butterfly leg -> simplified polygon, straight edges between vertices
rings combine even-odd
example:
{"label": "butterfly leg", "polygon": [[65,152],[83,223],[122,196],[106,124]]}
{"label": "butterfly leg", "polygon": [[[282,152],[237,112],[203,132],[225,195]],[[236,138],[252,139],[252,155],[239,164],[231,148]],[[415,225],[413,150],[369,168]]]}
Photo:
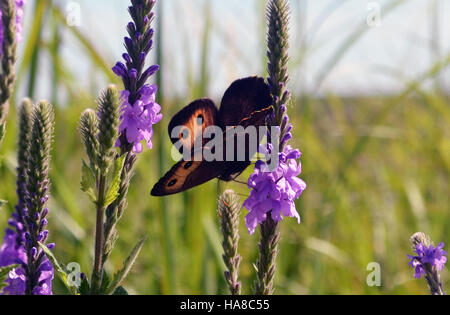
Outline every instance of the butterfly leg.
{"label": "butterfly leg", "polygon": [[244,182],[240,181],[236,179],[232,179],[233,182],[247,186],[248,184]]}

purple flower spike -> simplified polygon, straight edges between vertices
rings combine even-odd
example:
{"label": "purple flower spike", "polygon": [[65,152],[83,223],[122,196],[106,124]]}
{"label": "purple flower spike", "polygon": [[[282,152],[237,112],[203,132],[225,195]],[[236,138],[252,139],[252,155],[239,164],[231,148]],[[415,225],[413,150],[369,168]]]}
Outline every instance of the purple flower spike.
{"label": "purple flower spike", "polygon": [[153,125],[161,121],[162,117],[160,113],[161,108],[155,101],[155,95],[158,88],[154,85],[150,86],[145,86],[140,90],[141,99],[135,102],[134,107],[126,100],[129,99],[129,92],[125,90],[124,95],[125,100],[122,106],[122,122],[119,129],[120,132],[125,132],[127,141],[133,145],[133,153],[140,153],[144,150],[141,143],[144,139],[149,149],[153,148],[152,147]]}
{"label": "purple flower spike", "polygon": [[3,290],[3,294],[25,295],[38,294],[52,294],[53,268],[39,246],[38,242],[44,243],[48,236],[48,231],[43,229],[48,225],[48,221],[44,218],[48,213],[46,206],[49,198],[48,191],[49,181],[47,176],[50,162],[50,156],[53,120],[51,105],[47,103],[41,103],[35,106],[32,117],[32,102],[24,102],[20,110],[18,163],[17,174],[17,189],[18,201],[13,218],[15,230],[7,230],[3,244],[0,249],[0,267],[16,264],[21,265],[9,273],[6,282],[8,286]]}
{"label": "purple flower spike", "polygon": [[124,151],[132,151],[140,154],[143,150],[142,140],[146,143],[148,148],[152,149],[153,125],[161,121],[162,117],[160,113],[161,108],[155,101],[157,89],[156,85],[147,85],[147,80],[159,70],[159,65],[153,65],[145,70],[145,62],[148,54],[152,47],[154,31],[150,25],[154,15],[151,11],[156,2],[151,0],[149,11],[144,12],[142,4],[138,1],[133,1],[129,9],[133,21],[128,24],[127,28],[129,37],[124,37],[125,47],[127,52],[122,55],[126,65],[119,61],[112,70],[117,75],[122,78],[124,85],[121,122],[119,130],[121,135],[116,144],[119,147]]}
{"label": "purple flower spike", "polygon": [[428,265],[435,269],[439,272],[443,270],[447,261],[447,252],[443,250],[444,246],[444,243],[440,243],[436,248],[432,245],[427,246],[423,244],[419,244],[415,245],[415,250],[416,256],[408,255],[411,260],[408,265],[415,269],[415,273],[414,277],[419,279],[426,274],[424,267],[424,265]]}
{"label": "purple flower spike", "polygon": [[286,132],[284,133],[291,133],[292,129],[293,129],[293,125],[291,124],[287,126],[289,127],[286,128]]}
{"label": "purple flower spike", "polygon": [[134,81],[138,80],[137,79],[138,74],[136,69],[130,69],[128,74],[130,79],[132,79]]}
{"label": "purple flower spike", "polygon": [[251,190],[249,198],[244,202],[243,206],[249,210],[249,214],[246,217],[246,225],[250,234],[254,233],[257,226],[262,223],[267,219],[267,214],[270,213],[274,221],[279,222],[285,217],[289,217],[296,218],[299,224],[301,220],[295,206],[295,202],[306,188],[306,183],[297,176],[301,174],[301,164],[296,161],[300,156],[300,152],[287,146],[283,153],[279,153],[279,165],[274,171],[270,171],[268,165],[260,160],[256,165],[254,173],[249,177],[248,186]]}
{"label": "purple flower spike", "polygon": [[410,258],[409,266],[414,269],[414,278],[419,279],[424,276],[432,295],[445,295],[444,288],[440,278],[440,273],[444,268],[447,261],[447,252],[444,251],[444,242],[435,247],[432,242],[430,237],[424,233],[418,232],[411,237],[411,241],[414,246],[414,251],[416,255],[408,255],[409,260]]}
{"label": "purple flower spike", "polygon": [[[23,245],[19,245],[17,241],[17,237],[15,232],[11,230],[7,229],[3,244],[0,250],[0,267],[9,266],[15,264],[19,261],[25,262],[27,261],[27,257],[25,249]],[[4,289],[3,294],[14,295],[25,295],[26,281],[25,272],[22,266],[11,271],[6,282],[9,285]]]}
{"label": "purple flower spike", "polygon": [[113,72],[118,76],[122,77],[126,77],[127,71],[127,70],[125,66],[122,62],[118,62],[115,67],[112,68]]}
{"label": "purple flower spike", "polygon": [[[22,27],[23,11],[23,7],[26,1],[24,0],[15,0],[16,8],[16,38],[17,42],[21,42],[22,40]],[[0,23],[0,47],[2,47],[3,43],[4,37],[3,23]],[[0,10],[0,21],[2,17],[2,12]],[[0,55],[1,53],[1,49],[0,50]]]}
{"label": "purple flower spike", "polygon": [[132,62],[131,57],[126,53],[125,52],[122,56],[125,61],[129,64],[133,63]]}

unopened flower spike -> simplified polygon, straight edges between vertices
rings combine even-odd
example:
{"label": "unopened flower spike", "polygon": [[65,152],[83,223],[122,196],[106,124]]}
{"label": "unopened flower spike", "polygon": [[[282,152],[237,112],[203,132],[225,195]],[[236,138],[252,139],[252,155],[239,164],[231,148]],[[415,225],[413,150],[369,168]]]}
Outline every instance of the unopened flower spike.
{"label": "unopened flower spike", "polygon": [[227,269],[224,274],[229,288],[232,295],[239,295],[241,291],[241,282],[238,281],[239,269],[241,257],[238,253],[239,233],[239,217],[241,206],[239,203],[239,199],[235,192],[231,190],[226,190],[220,197],[218,201],[218,213],[220,220],[221,230],[223,237],[222,248],[223,246],[224,253],[222,257]]}

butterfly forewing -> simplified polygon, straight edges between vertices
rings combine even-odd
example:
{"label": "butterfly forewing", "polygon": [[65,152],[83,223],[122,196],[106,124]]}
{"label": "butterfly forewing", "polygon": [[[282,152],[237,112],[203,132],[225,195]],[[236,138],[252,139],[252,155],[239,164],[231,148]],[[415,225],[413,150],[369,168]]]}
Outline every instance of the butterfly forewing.
{"label": "butterfly forewing", "polygon": [[[265,133],[260,131],[259,127],[266,125],[266,117],[273,113],[272,100],[269,87],[262,78],[252,77],[235,81],[225,93],[219,113],[219,121],[226,126],[225,133],[228,136],[228,131],[233,130],[234,126],[244,127],[240,129],[234,129],[234,161],[228,161],[225,163],[226,167],[220,177],[221,180],[229,181],[244,171],[251,164],[251,160],[254,156]],[[255,127],[256,134],[256,138],[250,139],[247,127]],[[237,120],[233,117],[229,117],[231,112],[240,112]],[[243,149],[237,145],[239,137],[245,144]],[[225,137],[225,142],[229,141],[230,137]],[[242,162],[242,152],[244,155],[245,160]],[[239,151],[245,149],[245,152]],[[256,143],[252,142],[256,140]]]}
{"label": "butterfly forewing", "polygon": [[202,136],[205,129],[216,124],[218,112],[217,108],[213,101],[208,99],[200,99],[193,102],[176,114],[169,124],[169,136],[173,144],[181,143],[180,153],[183,153],[183,148],[191,151],[192,152],[195,146],[196,141],[201,141],[200,146],[204,144],[202,140]]}

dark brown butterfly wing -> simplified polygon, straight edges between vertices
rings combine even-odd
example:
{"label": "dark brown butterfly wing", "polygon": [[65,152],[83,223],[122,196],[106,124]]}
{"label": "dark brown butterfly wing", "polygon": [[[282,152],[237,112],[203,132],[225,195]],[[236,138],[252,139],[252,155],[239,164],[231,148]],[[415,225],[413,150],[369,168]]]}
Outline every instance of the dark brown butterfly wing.
{"label": "dark brown butterfly wing", "polygon": [[[175,144],[180,141],[184,147],[193,149],[195,141],[200,138],[207,127],[215,125],[217,122],[218,110],[214,102],[209,99],[200,99],[191,103],[175,115],[172,119],[169,125],[169,136],[174,145]],[[175,133],[176,137],[173,137]],[[181,148],[180,151],[183,153]]]}
{"label": "dark brown butterfly wing", "polygon": [[154,187],[151,193],[152,196],[161,197],[176,194],[205,183],[220,176],[220,175],[223,170],[222,162],[207,162],[203,161],[199,162],[192,161],[192,162],[181,161],[174,166]]}
{"label": "dark brown butterfly wing", "polygon": [[225,130],[225,128],[239,125],[244,120],[249,118],[254,113],[265,109],[271,107],[272,103],[272,100],[269,87],[265,82],[263,78],[257,77],[250,77],[235,81],[224,94],[218,116],[218,123],[220,127]]}
{"label": "dark brown butterfly wing", "polygon": [[[237,126],[241,126],[245,128],[252,126],[258,128],[265,125],[267,116],[273,112],[272,99],[269,86],[265,82],[263,78],[257,77],[251,77],[235,81],[229,88],[224,95],[219,113],[219,125],[223,128],[227,128]],[[228,181],[232,180],[237,175],[241,174],[251,163],[250,159],[243,161],[237,161],[237,146],[235,146],[235,161],[225,163],[225,168],[220,177],[221,180]],[[247,142],[245,156],[252,157],[257,153],[254,150],[250,152],[251,147]],[[264,135],[260,134],[258,129],[258,141],[257,148]],[[237,144],[237,138],[241,135],[237,134],[234,144]]]}
{"label": "dark brown butterfly wing", "polygon": [[[207,99],[203,99],[195,101],[182,110],[174,117],[169,125],[169,137],[177,126],[185,127],[171,139],[174,144],[180,141],[186,146],[193,150],[197,135],[201,136],[206,127],[217,125],[225,131],[225,127],[241,125],[245,128],[252,125],[256,127],[263,126],[266,118],[272,111],[270,90],[263,78],[252,77],[235,81],[225,93],[219,112],[213,101]],[[180,161],[155,185],[151,193],[154,196],[166,196],[182,192],[205,183],[216,178],[228,181],[232,179],[231,175],[242,172],[250,165],[250,161],[235,162]],[[198,123],[199,118],[203,123]]]}

